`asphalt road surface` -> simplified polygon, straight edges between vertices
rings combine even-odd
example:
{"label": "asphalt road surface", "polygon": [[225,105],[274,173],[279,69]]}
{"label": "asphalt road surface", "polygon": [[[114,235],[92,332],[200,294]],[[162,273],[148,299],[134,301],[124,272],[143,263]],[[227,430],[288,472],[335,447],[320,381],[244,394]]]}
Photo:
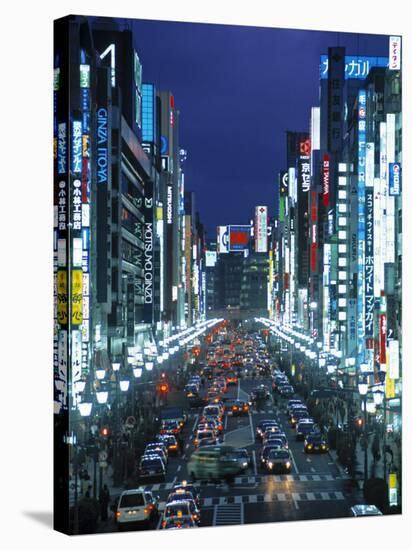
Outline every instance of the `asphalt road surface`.
{"label": "asphalt road surface", "polygon": [[[271,396],[260,410],[252,409],[248,415],[238,416],[224,415],[224,442],[233,446],[247,448],[252,460],[251,467],[230,484],[199,481],[195,483],[200,489],[201,526],[224,525],[348,517],[350,507],[358,502],[329,453],[306,455],[303,451],[303,441],[297,441],[283,410],[288,400],[278,399],[279,406],[275,406]],[[261,444],[255,441],[255,432],[257,424],[261,419],[278,418],[288,438],[288,442],[292,457],[292,468],[289,475],[280,475],[268,474],[261,469],[259,462]],[[189,478],[187,470],[187,461],[193,451],[193,438],[200,410],[187,409],[189,418],[183,431],[184,451],[182,456],[170,457],[165,482],[146,485],[155,495],[159,496],[161,510],[175,482]],[[269,378],[242,378],[236,386],[230,386],[226,397],[246,399],[253,388],[265,382],[269,388]],[[107,532],[116,529],[111,519],[102,529]],[[183,394],[174,397],[179,401],[186,402]],[[160,528],[160,517],[152,527]]]}

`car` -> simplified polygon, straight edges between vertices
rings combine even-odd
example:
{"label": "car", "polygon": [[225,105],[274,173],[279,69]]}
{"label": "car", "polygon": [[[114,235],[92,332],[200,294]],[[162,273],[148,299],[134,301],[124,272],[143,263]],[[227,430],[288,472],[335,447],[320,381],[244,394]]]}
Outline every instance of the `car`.
{"label": "car", "polygon": [[304,404],[301,400],[297,399],[289,399],[289,400],[286,407],[288,413],[290,412],[293,406],[304,406]]}
{"label": "car", "polygon": [[178,454],[179,450],[179,447],[175,436],[171,434],[161,434],[156,437],[156,441],[163,442],[166,446],[168,450],[169,455],[174,455]]}
{"label": "car", "polygon": [[148,527],[152,520],[158,516],[158,498],[153,496],[152,492],[140,488],[123,491],[120,496],[115,514],[115,521],[119,531],[126,527],[138,524],[142,524]]}
{"label": "car", "polygon": [[294,395],[294,390],[293,386],[289,385],[283,385],[279,387],[279,393],[282,398],[286,398],[291,397]]}
{"label": "car", "polygon": [[239,465],[242,471],[246,470],[251,464],[251,459],[247,450],[248,449],[242,448],[240,448],[233,451],[233,455],[238,459]]}
{"label": "car", "polygon": [[264,386],[263,385],[256,388],[250,393],[249,402],[253,404],[260,400],[260,401],[264,401],[268,399],[270,394],[269,395],[269,390]]}
{"label": "car", "polygon": [[294,412],[300,410],[308,410],[307,406],[303,403],[301,402],[299,403],[293,403],[288,407],[287,408],[287,412],[289,416],[290,417],[293,413]]}
{"label": "car", "polygon": [[172,518],[176,518],[184,516],[190,516],[197,524],[200,520],[200,516],[199,511],[194,502],[189,500],[179,500],[166,503],[163,514],[162,527],[163,529],[166,524],[167,519]]}
{"label": "car", "polygon": [[175,434],[180,433],[181,429],[181,427],[178,421],[174,420],[163,420],[161,424],[160,430],[160,434]]}
{"label": "car", "polygon": [[381,511],[378,509],[376,505],[364,504],[359,504],[351,507],[350,510],[351,516],[355,517],[370,516],[383,515]]}
{"label": "car", "polygon": [[187,468],[190,476],[193,480],[200,479],[214,480],[221,479],[231,480],[242,471],[239,465],[238,459],[233,453],[234,447],[226,445],[221,445],[217,446],[209,446],[194,450],[189,460]]}
{"label": "car", "polygon": [[198,505],[198,500],[196,501],[193,497],[192,493],[189,491],[184,491],[178,490],[180,491],[173,491],[168,495],[166,504],[173,502],[183,501],[191,503],[190,504],[191,513],[193,514],[193,519],[198,522],[200,521],[200,509]]}
{"label": "car", "polygon": [[205,429],[206,430],[201,430],[197,431],[193,441],[195,448],[198,446],[199,442],[203,439],[215,439],[215,433],[213,430]]}
{"label": "car", "polygon": [[196,395],[198,394],[200,389],[198,385],[196,384],[188,384],[184,387],[184,391],[187,397],[191,396]]}
{"label": "car", "polygon": [[278,442],[276,442],[272,441],[265,444],[262,448],[262,450],[260,454],[260,461],[261,465],[264,465],[268,456],[270,451],[273,450],[280,450],[284,447]]}
{"label": "car", "polygon": [[273,426],[279,426],[278,422],[274,419],[265,419],[260,421],[257,425],[256,430],[256,440],[261,439],[266,428],[266,427]]}
{"label": "car", "polygon": [[322,453],[326,453],[329,449],[328,445],[324,437],[319,433],[310,433],[305,437],[304,444],[304,453],[312,453],[317,452]]}
{"label": "car", "polygon": [[288,448],[288,443],[286,435],[282,433],[276,433],[274,434],[269,434],[267,438],[265,440],[265,444],[273,443],[274,444],[278,444],[285,448]]}
{"label": "car", "polygon": [[162,529],[167,529],[169,530],[185,528],[197,528],[198,525],[191,515],[179,515],[181,516],[171,517],[166,519],[162,524]]}
{"label": "car", "polygon": [[229,410],[226,406],[226,410],[228,410],[233,414],[231,415],[236,416],[244,414],[248,414],[250,409],[250,406],[248,402],[239,400],[235,400],[229,408]]}
{"label": "car", "polygon": [[302,409],[294,411],[291,415],[290,420],[292,427],[295,427],[299,420],[306,418],[309,418],[309,414],[307,410],[303,410]]}
{"label": "car", "polygon": [[219,440],[215,437],[210,437],[212,438],[206,438],[199,440],[197,444],[197,448],[201,448],[204,447],[217,445],[219,444]]}
{"label": "car", "polygon": [[177,481],[173,486],[173,492],[179,493],[180,492],[184,493],[189,492],[192,496],[193,499],[199,508],[200,493],[199,490],[194,484],[187,481],[188,480],[183,480],[181,481]]}
{"label": "car", "polygon": [[202,412],[202,416],[211,416],[219,418],[221,420],[223,416],[224,410],[223,412],[223,407],[217,403],[215,404],[211,404],[205,407],[204,408]]}
{"label": "car", "polygon": [[157,446],[152,444],[147,446],[144,450],[143,457],[155,455],[160,457],[165,465],[167,465],[168,461],[168,454],[165,450],[164,448],[156,447]]}
{"label": "car", "polygon": [[289,473],[292,465],[291,458],[289,450],[283,449],[271,449],[266,457],[265,466],[268,472],[272,473],[279,472],[284,472]]}
{"label": "car", "polygon": [[235,373],[234,371],[228,371],[226,375],[226,381],[227,385],[236,385],[238,382],[238,377]]}
{"label": "car", "polygon": [[305,436],[309,434],[315,430],[316,426],[313,419],[309,418],[301,418],[296,425],[296,440],[304,440]]}
{"label": "car", "polygon": [[200,395],[196,393],[191,393],[193,394],[187,394],[187,396],[189,408],[194,408],[203,407],[206,403],[205,399],[200,396]]}
{"label": "car", "polygon": [[271,424],[273,425],[267,425],[265,426],[261,436],[262,442],[265,442],[270,436],[281,432],[281,429],[279,425]]}
{"label": "car", "polygon": [[165,464],[161,458],[157,455],[143,455],[139,463],[137,474],[140,479],[156,478],[164,481],[166,477],[166,468]]}
{"label": "car", "polygon": [[217,435],[222,433],[224,428],[222,422],[219,418],[211,416],[204,416],[206,417],[202,417],[202,422],[206,424],[207,426],[215,431]]}

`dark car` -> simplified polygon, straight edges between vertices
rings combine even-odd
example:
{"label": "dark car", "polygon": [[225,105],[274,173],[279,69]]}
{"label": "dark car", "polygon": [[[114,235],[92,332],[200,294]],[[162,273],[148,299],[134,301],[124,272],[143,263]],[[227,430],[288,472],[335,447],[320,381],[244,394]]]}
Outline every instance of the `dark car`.
{"label": "dark car", "polygon": [[269,442],[263,446],[260,456],[260,462],[262,466],[265,465],[265,464],[270,452],[274,450],[278,450],[282,449],[282,446],[277,442]]}
{"label": "dark car", "polygon": [[200,497],[199,489],[193,485],[193,483],[188,482],[184,480],[180,482],[176,482],[173,487],[173,491],[179,493],[179,492],[183,493],[190,492],[196,504],[199,505],[199,501]]}
{"label": "dark car", "polygon": [[294,390],[293,386],[286,384],[288,385],[283,385],[279,387],[279,393],[281,397],[285,398],[289,398],[293,396],[294,394]]}
{"label": "dark car", "polygon": [[304,440],[305,436],[308,435],[315,430],[315,424],[312,418],[304,418],[300,420],[299,421],[296,426],[296,440]]}
{"label": "dark car", "polygon": [[266,428],[270,426],[279,426],[278,422],[276,420],[272,419],[264,419],[266,420],[262,420],[257,424],[256,431],[256,438],[257,440],[262,439],[264,433]]}
{"label": "dark car", "polygon": [[268,389],[265,386],[261,385],[254,389],[250,394],[250,401],[251,403],[255,403],[258,401],[264,401],[268,399],[270,394]]}
{"label": "dark car", "polygon": [[163,461],[159,456],[155,455],[144,455],[140,461],[137,473],[138,477],[142,480],[145,479],[149,479],[156,478],[164,481],[166,476],[166,470],[165,465]]}
{"label": "dark car", "polygon": [[269,451],[266,460],[264,464],[268,472],[272,473],[279,472],[283,472],[290,473],[292,464],[289,450],[283,449],[273,449]]}
{"label": "dark car", "polygon": [[156,440],[165,444],[168,450],[169,455],[174,455],[178,454],[179,450],[179,447],[175,436],[171,434],[161,434],[156,437]]}
{"label": "dark car", "polygon": [[324,437],[319,433],[311,433],[306,436],[304,443],[304,449],[305,453],[325,453],[329,450],[328,445]]}
{"label": "dark car", "polygon": [[193,394],[188,394],[187,397],[189,408],[197,408],[205,406],[206,402],[207,401],[203,398],[197,393],[191,393]]}
{"label": "dark car", "polygon": [[225,404],[225,410],[227,411],[231,411],[233,416],[236,416],[244,414],[248,414],[250,409],[250,406],[248,402],[239,400],[235,400],[233,403],[229,404],[229,408],[227,404]]}
{"label": "dark car", "polygon": [[269,444],[280,445],[285,448],[288,448],[288,443],[286,435],[283,433],[275,433],[267,436],[265,440],[265,444]]}
{"label": "dark car", "polygon": [[290,416],[290,421],[293,427],[302,419],[305,418],[309,418],[309,414],[307,410],[305,409],[299,409],[293,411]]}

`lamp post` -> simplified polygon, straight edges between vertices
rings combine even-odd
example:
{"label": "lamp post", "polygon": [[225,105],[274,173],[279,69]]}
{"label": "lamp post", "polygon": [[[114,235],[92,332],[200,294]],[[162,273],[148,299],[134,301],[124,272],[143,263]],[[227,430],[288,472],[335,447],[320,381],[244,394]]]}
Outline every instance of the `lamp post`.
{"label": "lamp post", "polygon": [[366,404],[368,389],[368,382],[366,377],[358,381],[358,390],[363,402],[364,427],[364,485],[368,478],[368,452],[367,429],[367,411]]}

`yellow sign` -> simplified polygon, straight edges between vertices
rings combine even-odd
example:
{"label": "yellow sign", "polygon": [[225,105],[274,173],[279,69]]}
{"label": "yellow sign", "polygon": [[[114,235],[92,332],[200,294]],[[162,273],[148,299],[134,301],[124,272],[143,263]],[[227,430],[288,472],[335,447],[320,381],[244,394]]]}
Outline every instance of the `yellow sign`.
{"label": "yellow sign", "polygon": [[395,380],[386,375],[386,382],[385,386],[386,396],[387,399],[390,399],[395,397]]}
{"label": "yellow sign", "polygon": [[68,320],[67,307],[68,298],[67,295],[67,272],[64,270],[58,270],[57,275],[57,322],[61,325],[66,325]]}
{"label": "yellow sign", "polygon": [[396,489],[397,485],[397,478],[396,473],[390,473],[389,476],[389,488],[392,489]]}
{"label": "yellow sign", "polygon": [[72,324],[77,325],[81,324],[83,320],[82,314],[83,306],[82,300],[83,296],[82,289],[83,291],[83,275],[82,270],[73,270],[72,273]]}

